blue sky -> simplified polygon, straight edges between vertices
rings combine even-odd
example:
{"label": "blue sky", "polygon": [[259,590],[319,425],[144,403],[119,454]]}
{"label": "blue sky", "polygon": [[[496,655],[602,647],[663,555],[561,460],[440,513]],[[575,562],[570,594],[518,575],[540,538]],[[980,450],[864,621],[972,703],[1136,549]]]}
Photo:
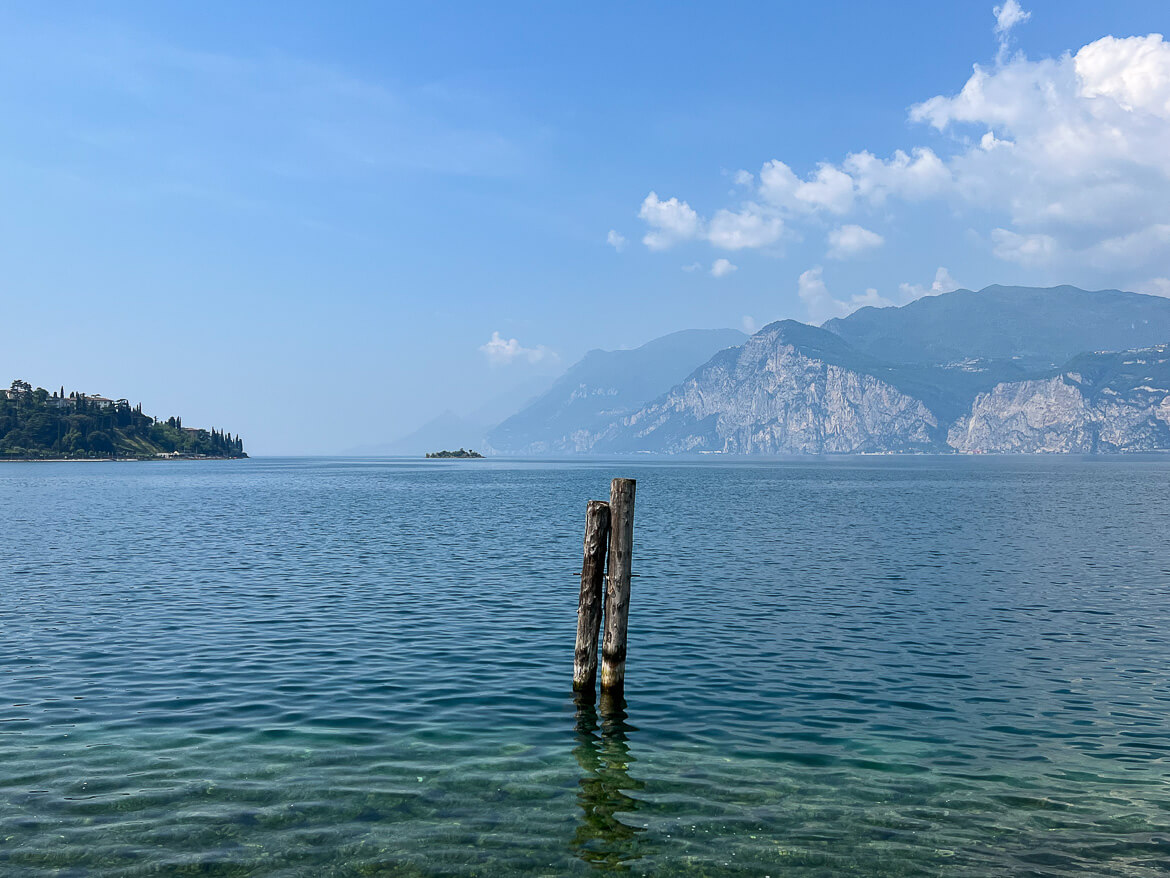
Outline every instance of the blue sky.
{"label": "blue sky", "polygon": [[241,432],[253,453],[327,453],[402,435],[446,408],[490,418],[592,348],[630,347],[679,328],[760,325],[783,316],[818,322],[864,303],[899,303],[958,285],[1069,283],[1170,293],[1170,46],[1152,37],[1170,24],[1165,2],[1007,2],[996,16],[993,3],[641,4],[7,3],[0,12],[0,205],[0,366],[4,375],[142,401],[147,412]]}

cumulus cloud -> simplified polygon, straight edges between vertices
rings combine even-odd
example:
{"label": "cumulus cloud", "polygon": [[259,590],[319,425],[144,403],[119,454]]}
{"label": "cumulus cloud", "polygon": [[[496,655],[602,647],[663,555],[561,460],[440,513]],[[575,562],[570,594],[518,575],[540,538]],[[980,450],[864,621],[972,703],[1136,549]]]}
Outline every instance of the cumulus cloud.
{"label": "cumulus cloud", "polygon": [[837,259],[845,259],[858,254],[881,247],[885,240],[881,235],[855,224],[848,224],[830,231],[828,236],[829,246],[828,256]]}
{"label": "cumulus cloud", "polygon": [[759,328],[755,318],[750,315],[744,315],[742,318],[741,323],[743,331],[750,335],[755,334]]}
{"label": "cumulus cloud", "polygon": [[478,350],[484,353],[491,365],[508,365],[518,360],[534,364],[546,361],[553,361],[557,360],[557,355],[542,345],[531,348],[523,347],[516,338],[504,339],[499,332],[495,331],[488,342],[480,346]]}
{"label": "cumulus cloud", "polygon": [[717,212],[710,222],[706,237],[711,243],[723,249],[733,250],[764,247],[777,242],[783,234],[783,224],[778,216],[770,215],[758,205],[749,202],[739,213],[723,209]]}
{"label": "cumulus cloud", "polygon": [[692,273],[698,271],[702,269],[702,264],[698,262],[693,262],[682,266],[682,270],[686,272]]}
{"label": "cumulus cloud", "polygon": [[718,279],[738,270],[738,267],[725,258],[719,258],[711,265],[710,274]]}
{"label": "cumulus cloud", "polygon": [[[1010,260],[1078,262],[1078,257],[1096,244],[1170,222],[1170,100],[1170,46],[1157,34],[1145,37],[1103,38],[1059,59],[1031,61],[1021,56],[988,70],[978,66],[961,91],[953,96],[936,96],[912,108],[910,117],[961,137],[969,128],[985,129],[978,145],[959,151],[949,160],[957,197],[968,204],[1004,214],[1013,227],[992,235],[993,253]],[[1111,264],[1097,263],[1104,268],[1129,267],[1120,259]],[[1137,256],[1144,262],[1160,254],[1151,251]]]}
{"label": "cumulus cloud", "polygon": [[856,294],[847,300],[836,299],[830,292],[823,279],[823,267],[815,266],[800,274],[798,281],[798,295],[805,305],[810,321],[819,324],[833,318],[846,316],[859,308],[868,306],[885,307],[895,304],[877,293],[877,289],[869,288],[862,294]]}
{"label": "cumulus cloud", "polygon": [[917,146],[910,154],[898,149],[888,160],[882,160],[867,151],[848,155],[842,165],[854,181],[858,195],[870,204],[880,206],[891,196],[914,202],[945,194],[952,183],[951,171],[932,149]]}
{"label": "cumulus cloud", "polygon": [[[910,107],[909,120],[944,135],[931,146],[911,145],[884,158],[863,147],[801,174],[778,157],[764,163],[757,173],[736,173],[740,203],[716,209],[708,221],[677,196],[663,202],[652,192],[640,212],[649,227],[646,245],[659,249],[683,240],[703,240],[726,250],[770,247],[787,237],[800,238],[802,227],[864,227],[877,210],[897,220],[889,203],[934,204],[956,215],[967,214],[991,254],[1005,262],[1057,270],[1090,269],[1138,278],[1170,274],[1170,255],[1161,230],[1170,223],[1170,43],[1157,33],[1130,37],[1105,36],[1058,57],[1034,59],[1001,53],[992,65],[977,64],[959,89],[930,97]],[[1031,15],[1014,0],[996,6],[996,35],[1003,40]]]}
{"label": "cumulus cloud", "polygon": [[1123,39],[1105,37],[1085,47],[1076,54],[1075,68],[1080,81],[1080,94],[1086,98],[1105,97],[1111,99],[1126,112],[1144,112],[1166,117],[1170,116],[1170,54],[1161,34],[1153,34],[1148,36]]}
{"label": "cumulus cloud", "polygon": [[855,196],[854,181],[850,175],[828,163],[821,163],[815,172],[802,181],[783,161],[774,160],[765,164],[760,173],[760,195],[773,206],[801,212],[808,212],[822,209],[837,214],[843,214],[852,207]]}
{"label": "cumulus cloud", "polygon": [[644,199],[638,215],[650,228],[642,241],[651,250],[664,250],[683,242],[700,239],[706,240],[720,248],[730,250],[765,247],[778,241],[784,232],[783,222],[774,211],[751,202],[745,204],[737,211],[722,209],[708,222],[701,219],[696,211],[686,202],[673,197],[663,201],[652,191]]}
{"label": "cumulus cloud", "polygon": [[954,291],[961,288],[960,284],[954,280],[947,268],[939,266],[929,287],[919,284],[901,283],[899,287],[902,303],[906,303],[925,296],[937,295]]}
{"label": "cumulus cloud", "polygon": [[954,279],[946,268],[940,266],[937,270],[931,288],[932,294],[939,294],[951,292],[960,289],[961,285]]}
{"label": "cumulus cloud", "polygon": [[614,229],[610,229],[607,235],[606,242],[618,252],[623,252],[627,242],[625,237]]}

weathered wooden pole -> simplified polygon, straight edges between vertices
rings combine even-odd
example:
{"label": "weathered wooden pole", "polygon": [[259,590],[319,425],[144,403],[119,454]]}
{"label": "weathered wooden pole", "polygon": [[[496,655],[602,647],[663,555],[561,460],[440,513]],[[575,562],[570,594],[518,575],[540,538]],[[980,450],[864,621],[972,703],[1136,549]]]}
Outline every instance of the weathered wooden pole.
{"label": "weathered wooden pole", "polygon": [[581,577],[573,684],[575,690],[594,690],[597,666],[598,639],[602,613],[606,555],[610,531],[610,511],[608,502],[588,500],[584,544],[584,556]]}
{"label": "weathered wooden pole", "polygon": [[605,690],[620,691],[624,683],[628,613],[629,606],[635,490],[636,480],[617,478],[611,482],[610,515],[610,534],[608,556],[608,577],[604,615],[604,634],[602,651],[601,688]]}

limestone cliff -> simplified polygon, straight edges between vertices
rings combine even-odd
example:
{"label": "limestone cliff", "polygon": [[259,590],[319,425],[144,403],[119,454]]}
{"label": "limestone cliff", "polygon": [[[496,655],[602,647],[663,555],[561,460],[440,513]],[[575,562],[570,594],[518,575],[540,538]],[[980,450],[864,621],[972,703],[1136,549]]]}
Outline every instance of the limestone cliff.
{"label": "limestone cliff", "polygon": [[1170,450],[1170,353],[1170,299],[1107,290],[1092,292],[1066,287],[1043,289],[990,287],[978,293],[964,291],[923,299],[901,308],[866,308],[819,328],[792,321],[772,323],[746,341],[738,334],[679,333],[630,351],[593,352],[569,370],[550,391],[495,429],[489,438],[496,453],[531,454],[719,453],[768,454],[927,452],[1065,452]]}
{"label": "limestone cliff", "polygon": [[930,450],[938,445],[938,421],[922,402],[864,370],[867,363],[829,332],[784,320],[766,327],[740,347],[724,351],[665,395],[624,418],[599,435],[591,450],[599,452],[646,451],[669,453],[704,451],[734,453],[792,454]]}
{"label": "limestone cliff", "polygon": [[1126,452],[1170,449],[1170,355],[1165,345],[1138,351],[1090,354],[1075,358],[1066,370],[1053,377],[1001,384],[975,398],[969,414],[957,420],[948,431],[947,443],[954,450],[968,452]]}

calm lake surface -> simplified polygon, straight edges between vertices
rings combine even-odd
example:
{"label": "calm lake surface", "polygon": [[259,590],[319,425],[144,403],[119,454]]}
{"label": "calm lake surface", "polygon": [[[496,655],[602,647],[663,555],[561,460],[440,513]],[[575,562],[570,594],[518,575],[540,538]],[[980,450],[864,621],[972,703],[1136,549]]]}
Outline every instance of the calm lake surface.
{"label": "calm lake surface", "polygon": [[[301,459],[127,464],[0,464],[0,875],[190,875],[582,875],[608,871],[657,876],[1167,875],[1170,858],[1170,459],[922,458],[759,463],[555,463]],[[628,674],[625,701],[575,704],[570,687],[585,501],[605,497],[615,475],[638,478]]]}

